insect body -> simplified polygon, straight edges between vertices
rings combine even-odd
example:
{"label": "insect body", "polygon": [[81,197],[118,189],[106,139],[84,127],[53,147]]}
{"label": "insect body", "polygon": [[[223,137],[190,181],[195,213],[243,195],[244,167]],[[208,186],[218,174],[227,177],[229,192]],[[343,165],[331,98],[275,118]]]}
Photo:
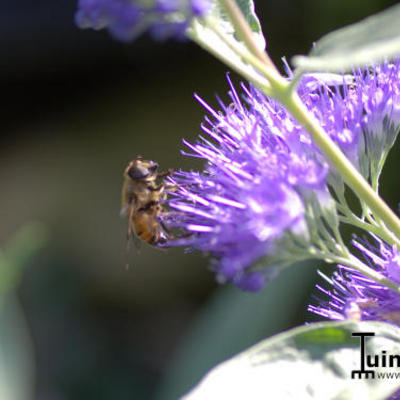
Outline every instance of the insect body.
{"label": "insect body", "polygon": [[120,215],[128,217],[127,244],[132,234],[132,228],[140,239],[152,245],[156,245],[165,242],[171,235],[167,228],[159,221],[158,217],[165,212],[162,201],[166,199],[170,185],[164,181],[160,181],[160,178],[173,174],[172,170],[162,173],[157,172],[158,168],[158,164],[153,161],[143,160],[139,155],[135,160],[131,161],[126,168],[124,174],[125,179],[122,190],[122,201]]}
{"label": "insect body", "polygon": [[134,229],[137,236],[142,240],[152,245],[156,245],[165,241],[168,236],[168,234],[166,230],[161,224],[157,217],[161,211],[153,208],[157,206],[153,206],[147,211],[142,211],[138,212],[134,219]]}

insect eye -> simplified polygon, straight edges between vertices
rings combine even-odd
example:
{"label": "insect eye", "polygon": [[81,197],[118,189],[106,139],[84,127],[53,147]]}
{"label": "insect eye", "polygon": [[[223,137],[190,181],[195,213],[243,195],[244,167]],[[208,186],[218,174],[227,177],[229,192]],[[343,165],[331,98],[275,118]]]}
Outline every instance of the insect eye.
{"label": "insect eye", "polygon": [[149,169],[139,166],[134,166],[129,169],[127,173],[130,178],[133,179],[141,179],[146,178],[149,174]]}
{"label": "insect eye", "polygon": [[149,166],[149,171],[154,172],[158,169],[159,165],[156,163],[154,163],[150,168]]}

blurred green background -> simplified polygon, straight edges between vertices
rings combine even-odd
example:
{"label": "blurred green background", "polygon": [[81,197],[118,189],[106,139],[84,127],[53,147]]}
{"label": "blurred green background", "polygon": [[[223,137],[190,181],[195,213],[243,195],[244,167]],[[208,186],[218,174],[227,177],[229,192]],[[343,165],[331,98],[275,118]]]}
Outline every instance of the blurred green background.
{"label": "blurred green background", "polygon": [[[195,141],[204,112],[192,98],[195,91],[215,106],[215,93],[226,99],[226,68],[207,54],[190,43],[153,43],[145,35],[130,46],[113,41],[106,32],[80,31],[73,24],[75,1],[23,0],[4,3],[0,19],[0,82],[2,95],[0,165],[1,199],[0,252],[0,400],[80,400],[175,399],[187,391],[211,366],[269,335],[313,319],[306,311],[319,263],[305,263],[285,271],[258,295],[243,293],[229,287],[218,287],[207,267],[208,259],[198,254],[185,254],[182,248],[162,251],[143,245],[140,253],[130,252],[130,270],[124,268],[126,221],[119,218],[122,172],[127,162],[138,154],[158,161],[162,169],[201,168],[201,163],[180,156],[182,138]],[[393,1],[295,0],[259,1],[256,5],[272,57],[279,64],[282,56],[306,53],[314,41],[325,33],[389,6]],[[399,146],[395,147],[385,170],[382,192],[392,207],[398,208],[397,177]]]}

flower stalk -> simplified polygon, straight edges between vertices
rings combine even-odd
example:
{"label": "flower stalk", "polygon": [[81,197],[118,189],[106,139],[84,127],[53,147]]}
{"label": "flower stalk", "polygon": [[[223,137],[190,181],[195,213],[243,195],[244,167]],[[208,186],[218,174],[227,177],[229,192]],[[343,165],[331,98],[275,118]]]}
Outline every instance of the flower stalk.
{"label": "flower stalk", "polygon": [[[217,22],[212,18],[209,17],[204,19],[206,24],[229,48],[229,49],[239,56],[247,64],[236,63],[230,58],[208,43],[208,41],[203,39],[202,35],[198,35],[189,30],[188,36],[202,48],[207,51],[242,76],[259,88],[263,88],[264,93],[270,94],[269,75],[269,70],[261,60],[251,53],[245,48],[240,47],[223,32],[220,29]],[[248,72],[248,65],[255,67],[257,71]],[[258,72],[262,70],[262,75]]]}

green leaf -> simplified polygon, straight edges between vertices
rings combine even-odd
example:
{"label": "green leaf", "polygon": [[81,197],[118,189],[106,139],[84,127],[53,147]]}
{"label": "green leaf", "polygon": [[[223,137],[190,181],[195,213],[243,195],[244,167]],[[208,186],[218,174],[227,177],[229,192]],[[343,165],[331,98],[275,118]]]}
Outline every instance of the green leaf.
{"label": "green leaf", "polygon": [[[218,398],[231,400],[292,399],[319,399],[323,400],[338,399],[355,399],[384,400],[400,386],[400,382],[396,379],[374,379],[351,379],[351,370],[360,370],[360,339],[352,336],[352,332],[374,332],[375,336],[366,338],[366,354],[379,355],[385,350],[387,355],[400,355],[400,330],[395,326],[378,322],[329,322],[312,324],[288,331],[263,341],[212,369],[192,391],[181,399],[186,400],[202,400]],[[374,368],[374,372],[397,372],[398,368]]]}
{"label": "green leaf", "polygon": [[250,27],[255,34],[257,40],[264,50],[265,49],[266,43],[262,33],[261,25],[257,16],[255,12],[254,2],[250,0],[237,0],[237,4],[241,10],[247,21]]}
{"label": "green leaf", "polygon": [[[232,47],[233,46],[243,52],[247,51],[245,44],[240,40],[235,31],[235,28],[220,1],[214,0],[212,3],[212,9],[206,18],[194,18],[190,27],[187,32],[188,36],[194,41],[228,65],[250,79],[260,80],[264,79],[266,85],[267,83],[260,73],[244,60]],[[266,45],[262,32],[260,23],[255,11],[253,0],[237,0],[237,4],[241,10],[251,29],[254,34],[254,39],[260,49],[264,50]]]}
{"label": "green leaf", "polygon": [[360,66],[381,61],[385,59],[400,55],[400,3],[379,13],[369,17],[359,22],[332,32],[318,40],[314,47],[308,56],[293,56],[292,63],[303,71],[347,71],[354,67]]}
{"label": "green leaf", "polygon": [[[253,31],[255,39],[261,48],[264,49],[266,44],[265,39],[262,34],[261,25],[257,16],[255,12],[254,4],[252,0],[236,0],[236,4],[238,5],[251,29]],[[226,12],[224,7],[219,0],[214,0],[212,3],[212,10],[210,15],[222,28],[227,35],[235,35],[235,29],[228,16]],[[236,35],[235,37],[236,41],[237,39]]]}

